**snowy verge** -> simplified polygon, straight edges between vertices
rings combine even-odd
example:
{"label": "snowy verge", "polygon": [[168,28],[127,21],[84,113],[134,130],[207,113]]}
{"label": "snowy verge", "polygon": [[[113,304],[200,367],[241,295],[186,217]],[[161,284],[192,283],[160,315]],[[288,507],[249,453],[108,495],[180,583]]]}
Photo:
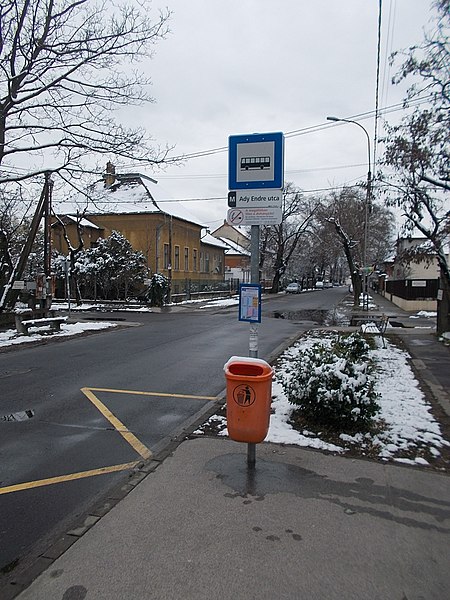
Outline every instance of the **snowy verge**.
{"label": "snowy verge", "polygon": [[[431,409],[408,362],[409,354],[388,341],[385,348],[378,347],[370,352],[370,357],[375,363],[375,386],[381,410],[377,418],[378,426],[370,433],[358,433],[351,435],[339,432],[331,441],[327,432],[314,432],[304,429],[300,431],[292,425],[295,408],[286,398],[281,383],[284,374],[290,362],[303,350],[310,347],[317,339],[317,332],[310,335],[306,335],[282,355],[275,366],[275,375],[272,387],[272,411],[269,430],[265,441],[269,442],[302,446],[335,453],[365,456],[384,461],[397,461],[403,464],[427,466],[441,457],[444,449],[448,454],[449,442],[443,437],[440,426],[431,413]],[[218,435],[227,435],[225,415],[215,415],[194,433],[199,436],[212,429]],[[328,343],[326,335],[322,337],[324,344]]]}

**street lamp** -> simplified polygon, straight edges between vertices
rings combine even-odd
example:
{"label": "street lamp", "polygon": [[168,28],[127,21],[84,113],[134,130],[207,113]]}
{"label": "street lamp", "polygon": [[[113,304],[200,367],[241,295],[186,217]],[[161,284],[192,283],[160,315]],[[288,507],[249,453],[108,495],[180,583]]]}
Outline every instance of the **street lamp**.
{"label": "street lamp", "polygon": [[335,122],[341,122],[350,123],[356,125],[363,130],[367,139],[368,157],[367,189],[366,195],[364,228],[363,251],[363,257],[362,255],[363,263],[364,286],[363,303],[363,308],[368,308],[368,301],[367,278],[366,268],[367,256],[368,230],[368,214],[371,196],[371,183],[372,179],[371,168],[371,157],[370,138],[366,128],[356,121],[349,119],[340,118],[328,115],[327,120]]}

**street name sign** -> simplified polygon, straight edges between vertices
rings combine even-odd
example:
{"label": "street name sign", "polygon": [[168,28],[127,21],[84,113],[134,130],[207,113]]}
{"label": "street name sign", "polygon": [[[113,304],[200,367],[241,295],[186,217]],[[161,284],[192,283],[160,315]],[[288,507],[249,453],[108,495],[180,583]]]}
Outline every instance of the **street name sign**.
{"label": "street name sign", "polygon": [[228,193],[228,206],[231,208],[282,208],[282,190],[276,190],[270,189],[268,190],[233,190]]}
{"label": "street name sign", "polygon": [[264,188],[273,189],[282,189],[284,184],[284,135],[280,132],[273,133],[241,135],[234,135],[229,137],[229,168],[228,172],[229,180],[228,190],[240,190],[247,189],[252,190]]}

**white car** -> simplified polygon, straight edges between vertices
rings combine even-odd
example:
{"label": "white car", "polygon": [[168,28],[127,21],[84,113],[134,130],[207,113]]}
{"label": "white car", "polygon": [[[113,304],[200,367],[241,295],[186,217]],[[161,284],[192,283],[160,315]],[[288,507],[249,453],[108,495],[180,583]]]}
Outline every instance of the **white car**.
{"label": "white car", "polygon": [[322,281],[317,281],[315,285],[315,288],[318,289],[323,289],[324,287],[324,282]]}
{"label": "white car", "polygon": [[301,291],[301,287],[298,283],[294,282],[291,282],[286,288],[286,293],[300,293]]}

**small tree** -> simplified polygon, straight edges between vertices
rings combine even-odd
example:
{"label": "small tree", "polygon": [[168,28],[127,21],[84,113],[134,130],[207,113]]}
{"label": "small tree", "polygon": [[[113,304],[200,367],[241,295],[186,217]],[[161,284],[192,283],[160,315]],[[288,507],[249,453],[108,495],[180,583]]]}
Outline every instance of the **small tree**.
{"label": "small tree", "polygon": [[96,247],[87,249],[76,259],[75,268],[79,276],[86,285],[90,285],[92,289],[98,286],[102,291],[105,298],[119,299],[121,297],[126,299],[132,286],[142,284],[147,271],[145,256],[140,251],[134,251],[130,243],[120,232],[113,231],[108,238],[98,240]]}
{"label": "small tree", "polygon": [[148,290],[146,294],[146,297],[150,305],[156,307],[162,307],[164,304],[167,295],[169,282],[167,278],[163,274],[155,273],[151,278],[150,285]]}

